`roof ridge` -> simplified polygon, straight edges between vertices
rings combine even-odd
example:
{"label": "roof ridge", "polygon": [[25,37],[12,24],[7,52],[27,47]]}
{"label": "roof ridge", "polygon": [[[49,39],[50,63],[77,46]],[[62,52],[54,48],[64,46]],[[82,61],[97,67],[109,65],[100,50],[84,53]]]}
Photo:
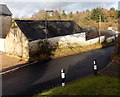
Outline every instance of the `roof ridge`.
{"label": "roof ridge", "polygon": [[6,4],[0,4],[0,8],[2,8],[0,11],[0,15],[10,15],[11,17],[12,14],[10,10],[9,9]]}

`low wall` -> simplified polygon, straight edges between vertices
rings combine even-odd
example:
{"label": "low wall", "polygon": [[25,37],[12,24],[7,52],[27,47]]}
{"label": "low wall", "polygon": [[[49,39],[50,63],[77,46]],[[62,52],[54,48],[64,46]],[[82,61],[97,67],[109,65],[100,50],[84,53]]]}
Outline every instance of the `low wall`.
{"label": "low wall", "polygon": [[6,39],[0,38],[0,51],[5,52],[6,50],[5,45]]}

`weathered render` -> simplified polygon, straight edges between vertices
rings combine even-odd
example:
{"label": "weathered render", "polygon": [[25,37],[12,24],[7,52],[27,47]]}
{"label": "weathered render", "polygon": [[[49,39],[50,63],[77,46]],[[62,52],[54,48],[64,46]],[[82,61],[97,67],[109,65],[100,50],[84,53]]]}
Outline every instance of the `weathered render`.
{"label": "weathered render", "polygon": [[9,32],[12,22],[12,14],[8,8],[5,4],[0,4],[0,51],[5,52],[6,52],[5,41],[6,41],[5,37],[6,38],[8,32]]}
{"label": "weathered render", "polygon": [[17,56],[21,58],[25,58],[25,59],[29,58],[29,44],[28,46],[29,41],[28,40],[21,30],[19,28],[16,23],[13,23],[9,33],[8,34],[6,38],[6,53],[8,53],[10,55]]}
{"label": "weathered render", "polygon": [[1,7],[0,14],[0,38],[5,38],[7,34],[8,33],[12,23],[12,14],[6,5],[2,4],[0,4],[0,9]]}

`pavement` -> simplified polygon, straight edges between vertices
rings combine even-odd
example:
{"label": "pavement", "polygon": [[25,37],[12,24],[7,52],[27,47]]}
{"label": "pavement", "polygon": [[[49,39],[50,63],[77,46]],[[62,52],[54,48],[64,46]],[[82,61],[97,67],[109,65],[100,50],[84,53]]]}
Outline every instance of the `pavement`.
{"label": "pavement", "polygon": [[109,64],[111,60],[111,55],[115,47],[114,46],[110,46],[112,47],[109,47],[92,51],[87,52],[85,53],[68,56],[56,59],[51,60],[45,63],[36,62],[38,63],[36,63],[25,67],[9,73],[2,75],[2,92],[3,96],[8,95],[23,95],[21,96],[27,95],[31,95],[40,92],[42,92],[48,89],[52,88],[56,86],[60,86],[61,84],[60,71],[63,67],[65,69],[66,75],[66,83],[68,83],[77,79],[93,74],[93,60],[96,59],[98,64],[98,70],[101,70],[107,66],[107,64]]}
{"label": "pavement", "polygon": [[18,66],[18,65],[27,63],[27,61],[19,59],[20,58],[8,56],[6,53],[0,51],[0,60],[1,58],[0,62],[1,68],[0,67],[0,72],[6,70],[4,69],[8,69],[12,67]]}

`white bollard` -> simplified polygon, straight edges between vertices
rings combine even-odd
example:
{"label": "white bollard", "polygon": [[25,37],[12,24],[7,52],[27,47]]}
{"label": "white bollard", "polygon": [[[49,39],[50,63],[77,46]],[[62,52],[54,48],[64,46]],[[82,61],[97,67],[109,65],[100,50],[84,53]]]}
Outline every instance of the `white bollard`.
{"label": "white bollard", "polygon": [[65,86],[65,69],[63,69],[62,68],[61,73],[62,85],[63,86]]}
{"label": "white bollard", "polygon": [[93,63],[94,63],[94,75],[97,75],[97,71],[98,67],[97,69],[97,63],[96,58]]}

